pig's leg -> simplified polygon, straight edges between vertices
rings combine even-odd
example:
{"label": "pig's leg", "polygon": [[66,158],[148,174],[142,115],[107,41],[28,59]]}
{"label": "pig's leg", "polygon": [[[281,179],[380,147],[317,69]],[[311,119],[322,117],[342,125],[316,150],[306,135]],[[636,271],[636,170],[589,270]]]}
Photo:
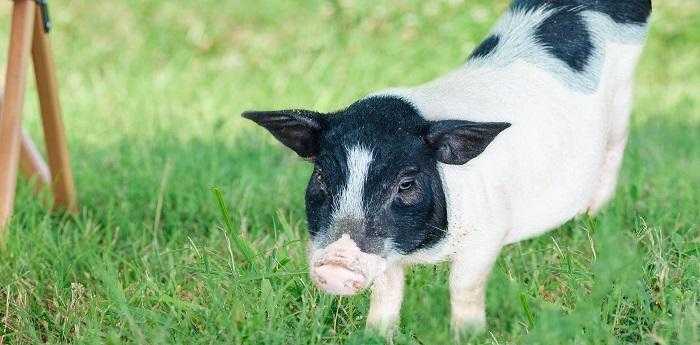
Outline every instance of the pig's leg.
{"label": "pig's leg", "polygon": [[510,225],[507,203],[504,198],[490,197],[483,203],[485,207],[481,209],[481,217],[474,213],[466,219],[472,219],[471,224],[462,219],[461,224],[470,224],[467,229],[457,227],[456,232],[461,234],[454,238],[456,251],[452,258],[450,277],[451,316],[452,329],[457,337],[465,332],[477,332],[482,330],[486,327],[485,304],[485,289],[490,272],[503,246],[509,230]]}
{"label": "pig's leg", "polygon": [[[452,194],[452,199],[448,199],[448,214],[452,217],[447,221],[450,225],[448,240],[452,249],[450,278],[451,322],[453,332],[457,337],[466,331],[480,331],[486,326],[485,309],[485,289],[490,271],[499,254],[512,227],[512,209],[508,192],[509,186],[502,184],[491,184],[487,176],[465,174],[460,170],[451,170],[445,169],[445,176],[448,186],[452,186],[452,190],[462,192]],[[491,171],[504,171],[501,166],[495,165]]]}
{"label": "pig's leg", "polygon": [[496,241],[495,245],[487,245],[477,250],[462,252],[467,255],[457,255],[452,262],[450,276],[451,316],[452,329],[457,336],[466,331],[477,332],[483,330],[486,324],[485,305],[485,289],[489,274],[501,248],[501,243]]}
{"label": "pig's leg", "polygon": [[405,278],[404,273],[404,266],[397,264],[390,267],[379,277],[375,281],[371,288],[371,296],[369,314],[367,320],[367,327],[378,331],[389,337],[396,327],[399,319],[400,309],[402,302]]}

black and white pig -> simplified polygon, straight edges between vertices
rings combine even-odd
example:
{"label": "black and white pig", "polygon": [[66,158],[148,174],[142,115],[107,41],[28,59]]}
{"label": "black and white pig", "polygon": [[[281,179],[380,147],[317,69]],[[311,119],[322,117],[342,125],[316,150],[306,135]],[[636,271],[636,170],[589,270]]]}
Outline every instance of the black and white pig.
{"label": "black and white pig", "polygon": [[307,187],[306,203],[310,240],[310,276],[319,288],[333,294],[350,295],[371,287],[368,326],[389,333],[398,321],[404,286],[404,267],[417,263],[451,262],[450,282],[452,325],[456,331],[485,327],[485,286],[492,266],[503,246],[542,234],[581,213],[596,213],[613,195],[627,139],[635,67],[644,44],[651,7],[651,0],[515,0],[488,36],[461,67],[436,80],[417,87],[390,89],[372,94],[339,111],[327,114],[304,110],[252,111],[242,114],[270,131],[277,139],[316,166]]}

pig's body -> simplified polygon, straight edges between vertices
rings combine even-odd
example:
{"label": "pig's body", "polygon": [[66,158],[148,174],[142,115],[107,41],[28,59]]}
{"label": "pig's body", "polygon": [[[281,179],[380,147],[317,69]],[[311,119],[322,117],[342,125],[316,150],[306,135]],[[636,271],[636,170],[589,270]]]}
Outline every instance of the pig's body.
{"label": "pig's body", "polygon": [[491,267],[503,246],[541,234],[584,212],[596,213],[613,195],[627,138],[635,67],[644,43],[651,6],[650,0],[515,0],[487,39],[475,51],[464,66],[428,84],[412,88],[398,88],[376,93],[351,105],[347,109],[324,116],[312,111],[291,110],[244,113],[301,156],[314,162],[316,168],[307,188],[307,215],[311,235],[310,258],[312,279],[326,292],[350,295],[371,285],[372,293],[368,325],[389,332],[398,320],[403,293],[405,264],[451,261],[450,287],[453,325],[456,331],[485,325],[485,287]]}

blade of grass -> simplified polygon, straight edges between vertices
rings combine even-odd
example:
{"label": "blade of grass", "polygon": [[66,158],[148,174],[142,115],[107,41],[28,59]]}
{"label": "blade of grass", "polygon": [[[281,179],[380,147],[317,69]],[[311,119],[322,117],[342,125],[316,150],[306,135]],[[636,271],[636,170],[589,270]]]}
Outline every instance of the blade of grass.
{"label": "blade of grass", "polygon": [[212,191],[219,207],[225,228],[232,239],[237,250],[239,252],[243,255],[247,262],[253,266],[255,254],[255,252],[245,239],[241,237],[237,231],[234,231],[234,225],[229,211],[224,201],[222,193],[219,188],[212,188]]}
{"label": "blade of grass", "polygon": [[534,326],[534,316],[531,311],[528,300],[527,295],[524,293],[520,293],[519,298],[520,303],[523,310],[527,318],[529,328],[533,328]]}

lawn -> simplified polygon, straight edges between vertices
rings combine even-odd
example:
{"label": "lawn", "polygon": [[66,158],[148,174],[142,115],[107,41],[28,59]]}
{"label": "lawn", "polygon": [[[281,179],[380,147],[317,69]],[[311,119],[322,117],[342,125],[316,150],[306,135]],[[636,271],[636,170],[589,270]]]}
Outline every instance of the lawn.
{"label": "lawn", "polygon": [[[461,64],[505,8],[506,1],[471,0],[315,1],[124,0],[101,1],[51,0],[55,28],[52,37],[58,68],[63,106],[81,207],[77,216],[48,213],[25,180],[19,184],[16,212],[0,255],[0,344],[69,343],[211,343],[262,344],[381,343],[381,339],[363,331],[368,304],[367,294],[349,298],[326,296],[313,287],[307,275],[306,238],[303,193],[311,167],[238,115],[245,109],[299,107],[331,111],[379,88],[425,82]],[[596,218],[581,217],[544,236],[506,248],[495,267],[488,289],[488,332],[464,342],[476,344],[700,344],[700,336],[700,62],[700,2],[693,0],[657,0],[648,45],[639,68],[631,137],[616,199]],[[446,266],[413,268],[395,344],[441,344],[450,342]],[[23,121],[35,138],[40,139],[37,107],[31,84]],[[0,0],[0,52],[6,52],[10,2]],[[212,190],[217,186],[230,213],[225,223]],[[253,253],[240,250],[245,242]]]}

